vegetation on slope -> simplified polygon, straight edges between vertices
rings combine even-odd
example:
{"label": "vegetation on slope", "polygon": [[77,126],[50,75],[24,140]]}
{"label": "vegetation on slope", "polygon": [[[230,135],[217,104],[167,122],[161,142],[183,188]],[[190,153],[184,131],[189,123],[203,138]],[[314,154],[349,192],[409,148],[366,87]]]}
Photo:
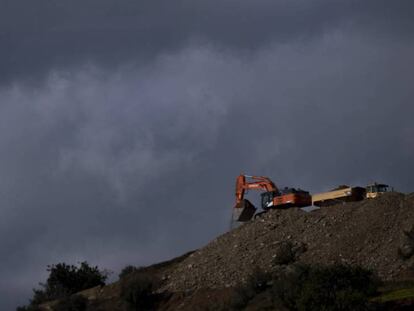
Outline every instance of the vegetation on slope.
{"label": "vegetation on slope", "polygon": [[233,300],[232,308],[236,310],[242,310],[249,307],[254,307],[258,310],[263,309],[289,310],[302,311],[318,311],[322,310],[331,311],[339,310],[346,311],[366,310],[368,308],[369,298],[375,295],[377,291],[379,283],[378,279],[372,271],[362,268],[343,265],[321,266],[295,265],[289,269],[277,275],[271,275],[260,272],[257,272],[251,276],[246,284],[237,290]]}
{"label": "vegetation on slope", "polygon": [[86,262],[81,262],[80,266],[68,265],[64,263],[59,263],[55,265],[48,266],[47,270],[49,273],[46,283],[40,283],[40,289],[34,289],[34,294],[28,307],[19,307],[17,311],[32,310],[36,310],[40,304],[54,300],[67,298],[76,293],[85,289],[88,289],[97,286],[104,286],[107,278],[107,274],[96,267],[91,266]]}

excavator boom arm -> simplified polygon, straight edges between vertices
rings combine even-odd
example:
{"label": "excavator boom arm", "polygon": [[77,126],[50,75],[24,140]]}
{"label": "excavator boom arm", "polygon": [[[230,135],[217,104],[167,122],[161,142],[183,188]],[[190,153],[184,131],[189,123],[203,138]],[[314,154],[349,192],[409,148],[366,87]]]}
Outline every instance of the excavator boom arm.
{"label": "excavator boom arm", "polygon": [[[237,177],[236,184],[236,204],[237,204],[243,201],[245,192],[247,190],[254,189],[268,191],[266,192],[273,191],[278,192],[278,188],[276,186],[269,178],[261,176],[251,176],[242,174]],[[249,178],[254,181],[247,181],[247,178]]]}

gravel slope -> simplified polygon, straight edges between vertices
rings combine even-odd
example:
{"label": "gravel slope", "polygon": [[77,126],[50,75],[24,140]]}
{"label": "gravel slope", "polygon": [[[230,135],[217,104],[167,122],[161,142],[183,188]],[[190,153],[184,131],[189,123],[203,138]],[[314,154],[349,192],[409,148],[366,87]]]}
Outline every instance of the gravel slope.
{"label": "gravel slope", "polygon": [[[281,268],[281,249],[287,245],[291,247],[297,262],[322,264],[341,263],[355,264],[376,270],[381,278],[388,280],[393,279],[413,278],[414,256],[410,253],[414,252],[414,247],[405,233],[414,230],[414,196],[395,193],[390,193],[376,199],[327,207],[307,213],[299,209],[273,210],[261,217],[219,237],[195,252],[181,262],[167,270],[163,276],[165,283],[164,289],[172,291],[189,290],[203,288],[219,288],[233,286],[244,281],[257,266],[266,271],[274,271]],[[401,250],[411,258],[405,259],[401,256]]]}

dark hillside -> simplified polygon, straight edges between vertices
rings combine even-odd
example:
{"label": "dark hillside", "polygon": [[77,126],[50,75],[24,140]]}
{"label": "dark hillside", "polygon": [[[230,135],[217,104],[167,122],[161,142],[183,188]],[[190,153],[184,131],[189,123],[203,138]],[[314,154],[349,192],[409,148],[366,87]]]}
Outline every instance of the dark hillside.
{"label": "dark hillside", "polygon": [[[326,207],[310,212],[305,212],[299,209],[273,210],[254,220],[218,237],[202,248],[166,262],[138,269],[138,273],[157,279],[156,301],[152,307],[161,310],[226,310],[236,287],[246,282],[252,274],[259,270],[266,273],[282,273],[289,270],[292,264],[323,265],[343,264],[372,270],[384,281],[398,282],[414,280],[414,194],[406,195],[398,193],[388,193],[380,198]],[[91,289],[80,293],[89,299],[88,310],[129,310],[128,305],[122,299],[122,288],[128,287],[128,278],[107,286]],[[52,310],[49,304],[43,306],[43,310]]]}
{"label": "dark hillside", "polygon": [[[205,247],[198,250],[172,269],[167,276],[168,280],[164,288],[170,290],[196,289],[202,287],[229,287],[244,281],[254,268],[258,267],[268,272],[280,267],[280,252],[287,247],[291,247],[294,256],[292,260],[311,264],[327,264],[340,263],[358,265],[375,270],[383,280],[391,280],[409,278],[413,278],[414,251],[412,242],[406,233],[414,231],[414,197],[396,193],[390,193],[377,199],[326,207],[307,213],[299,209],[274,210],[257,219],[215,239]],[[400,252],[406,252],[405,256]]]}

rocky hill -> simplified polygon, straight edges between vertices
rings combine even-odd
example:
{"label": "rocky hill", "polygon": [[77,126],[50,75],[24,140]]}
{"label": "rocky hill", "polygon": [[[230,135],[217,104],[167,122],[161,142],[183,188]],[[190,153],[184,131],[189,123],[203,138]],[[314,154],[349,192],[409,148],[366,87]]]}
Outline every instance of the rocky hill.
{"label": "rocky hill", "polygon": [[254,268],[258,267],[267,271],[277,269],[281,260],[277,256],[284,256],[283,251],[290,246],[296,261],[307,263],[329,264],[342,263],[362,266],[377,271],[380,277],[386,280],[412,277],[414,262],[414,250],[406,233],[414,230],[414,196],[395,193],[390,193],[376,199],[325,207],[311,212],[305,212],[299,209],[271,210],[263,216],[215,239],[206,246],[198,250],[173,268],[164,277],[167,281],[163,289],[172,291],[205,288],[230,287],[244,281]]}
{"label": "rocky hill", "polygon": [[[374,270],[382,280],[414,280],[414,194],[408,195],[397,193],[389,193],[379,198],[358,202],[335,205],[308,212],[296,208],[284,210],[272,210],[258,218],[218,237],[204,247],[170,261],[149,267],[141,270],[157,276],[162,282],[157,292],[161,295],[168,294],[158,308],[164,310],[205,310],[199,307],[212,299],[226,299],[226,293],[236,286],[246,281],[253,271],[259,269],[265,272],[274,272],[287,267],[290,263],[320,264],[331,264],[340,263],[360,266]],[[102,288],[96,288],[82,293],[98,310],[126,310],[125,305],[120,301],[121,281]],[[44,305],[44,310],[51,310],[51,305]]]}

